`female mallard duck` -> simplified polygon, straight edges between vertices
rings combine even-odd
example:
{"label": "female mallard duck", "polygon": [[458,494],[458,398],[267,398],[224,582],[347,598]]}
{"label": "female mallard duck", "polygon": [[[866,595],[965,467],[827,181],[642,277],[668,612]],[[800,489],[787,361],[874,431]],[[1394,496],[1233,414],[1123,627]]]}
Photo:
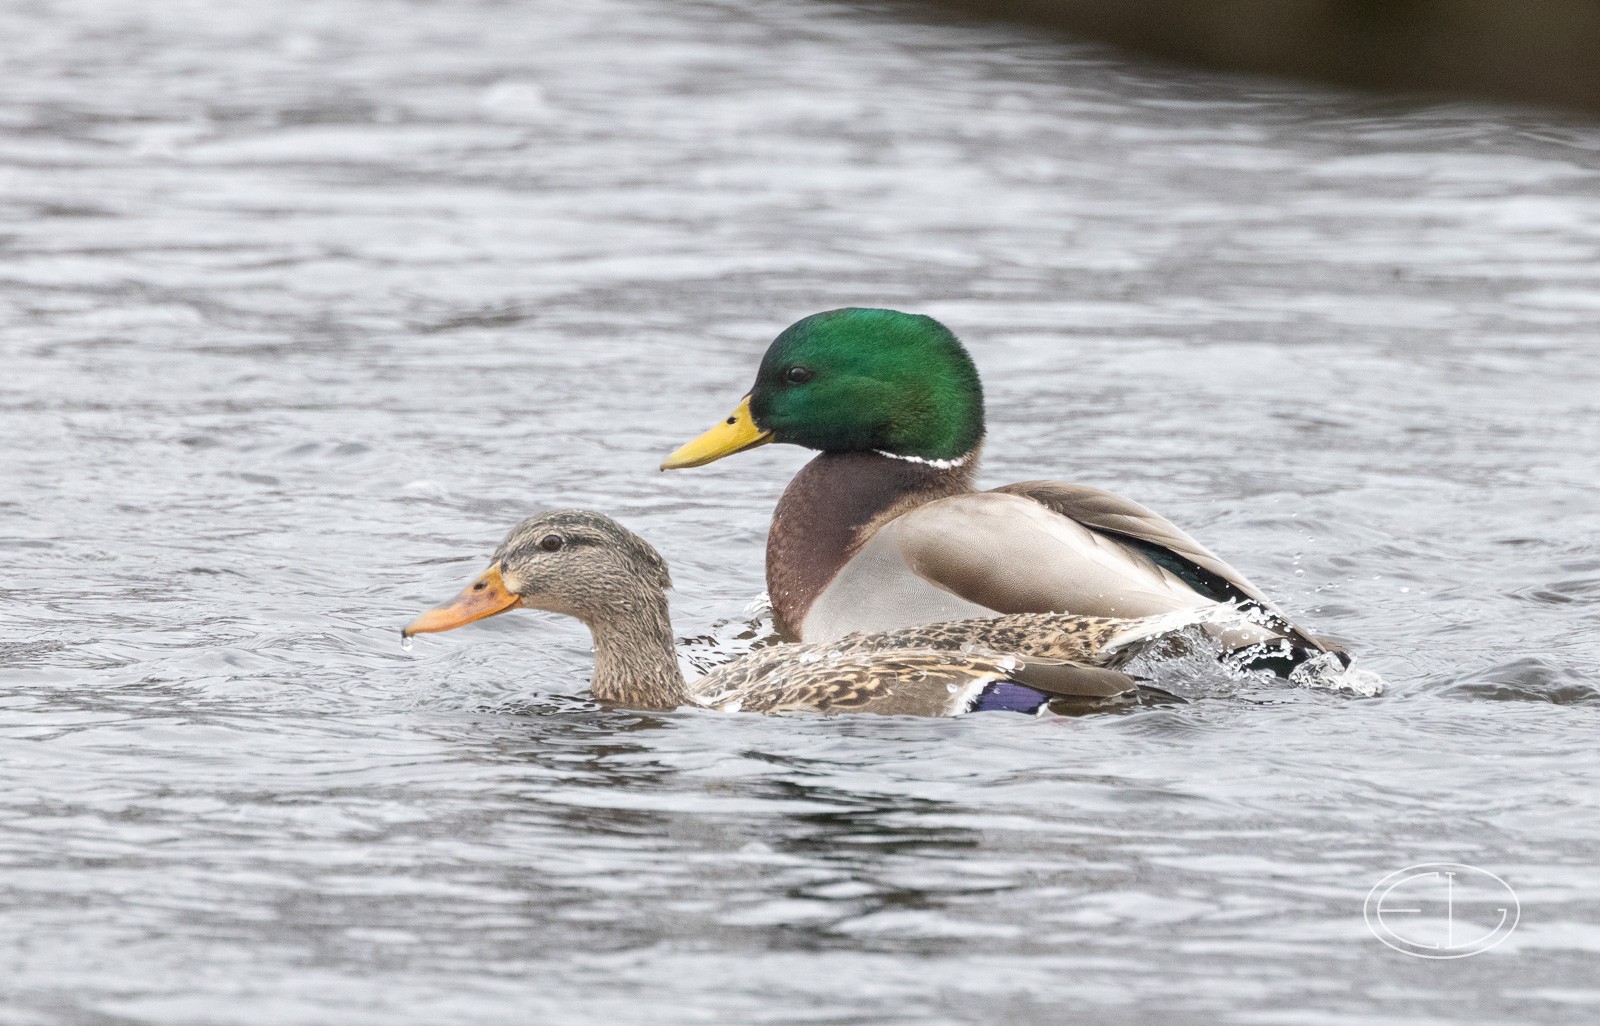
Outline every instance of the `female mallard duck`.
{"label": "female mallard duck", "polygon": [[985,429],[982,390],[974,364],[959,339],[933,318],[887,310],[851,308],[816,314],[789,327],[768,347],[751,390],[726,420],[668,456],[661,469],[695,467],[768,442],[788,442],[821,451],[790,483],[775,510],[767,546],[767,583],[777,629],[784,639],[823,642],[856,632],[1008,614],[1058,612],[1095,616],[1139,617],[1226,605],[1250,609],[1259,623],[1225,630],[1224,639],[1251,666],[1282,672],[1331,647],[1294,625],[1248,580],[1166,519],[1131,501],[1100,489],[1054,481],[1030,481],[981,492],[973,486]]}
{"label": "female mallard duck", "polygon": [[784,644],[762,649],[686,683],[679,668],[665,593],[671,585],[666,564],[651,546],[604,515],[563,509],[529,518],[512,531],[494,553],[490,566],[452,602],[427,612],[404,629],[403,636],[447,630],[516,607],[536,608],[576,617],[591,629],[597,658],[590,690],[601,700],[637,709],[670,709],[686,705],[767,713],[802,711],[951,716],[992,708],[1034,712],[1059,695],[1110,697],[1133,689],[1133,678],[1108,667],[1132,654],[1133,644],[1189,624],[1192,618],[1167,616],[1141,620],[1053,615],[1009,616],[843,637],[829,644]]}

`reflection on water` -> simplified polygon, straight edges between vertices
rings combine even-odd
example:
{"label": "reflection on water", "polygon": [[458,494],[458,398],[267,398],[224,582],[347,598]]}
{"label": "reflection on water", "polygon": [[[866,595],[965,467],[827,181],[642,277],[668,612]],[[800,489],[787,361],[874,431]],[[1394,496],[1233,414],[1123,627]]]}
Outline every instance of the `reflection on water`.
{"label": "reflection on water", "polygon": [[[342,1],[264,5],[58,0],[0,10],[9,92],[0,120],[0,432],[0,818],[0,1020],[23,1022],[370,1023],[672,1022],[1227,1021],[1574,1021],[1594,1011],[1597,683],[1600,568],[1593,326],[1600,281],[1600,132],[1587,124],[1467,105],[1417,108],[1295,87],[1166,72],[1008,30],[924,23],[852,5]],[[766,340],[799,315],[852,302],[901,306],[939,315],[970,341],[991,395],[988,481],[1057,475],[1113,488],[1167,512],[1391,683],[1381,700],[1261,687],[1055,719],[995,715],[932,723],[608,712],[587,701],[588,641],[571,621],[522,612],[400,650],[395,629],[477,569],[507,527],[542,505],[595,506],[651,538],[674,565],[678,626],[706,649],[754,642],[733,626],[760,588],[766,517],[802,453],[773,446],[700,471],[660,476],[655,463],[745,389]],[[1524,918],[1505,945],[1462,963],[1423,962],[1384,948],[1361,924],[1365,892],[1391,871],[1422,861],[1463,861],[1499,874],[1519,893]]]}

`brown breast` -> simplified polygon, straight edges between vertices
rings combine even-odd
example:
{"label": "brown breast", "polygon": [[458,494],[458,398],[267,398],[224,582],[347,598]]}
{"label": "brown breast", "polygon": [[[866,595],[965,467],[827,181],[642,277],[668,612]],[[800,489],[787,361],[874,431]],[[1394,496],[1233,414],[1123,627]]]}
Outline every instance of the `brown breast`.
{"label": "brown breast", "polygon": [[785,640],[798,640],[799,627],[814,600],[880,525],[925,502],[971,491],[979,454],[975,451],[958,467],[943,468],[868,452],[826,453],[819,454],[791,480],[775,510],[767,543],[767,581],[776,629]]}

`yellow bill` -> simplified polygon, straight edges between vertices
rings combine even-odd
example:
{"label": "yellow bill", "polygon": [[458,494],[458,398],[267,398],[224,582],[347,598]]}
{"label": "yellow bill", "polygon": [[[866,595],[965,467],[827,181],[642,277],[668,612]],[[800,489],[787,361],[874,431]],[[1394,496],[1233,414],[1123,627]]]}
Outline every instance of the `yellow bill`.
{"label": "yellow bill", "polygon": [[725,420],[673,452],[660,465],[661,471],[703,466],[726,456],[765,444],[772,440],[772,433],[761,430],[754,422],[749,407],[748,394]]}
{"label": "yellow bill", "polygon": [[502,577],[500,563],[491,566],[453,600],[423,614],[402,630],[402,637],[409,637],[422,633],[447,631],[471,622],[517,607],[520,603],[520,597],[509,592]]}

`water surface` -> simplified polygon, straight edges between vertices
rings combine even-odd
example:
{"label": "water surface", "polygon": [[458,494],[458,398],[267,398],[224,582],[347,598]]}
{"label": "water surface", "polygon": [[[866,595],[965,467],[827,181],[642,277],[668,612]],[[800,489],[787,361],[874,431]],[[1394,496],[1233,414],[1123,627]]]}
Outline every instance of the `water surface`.
{"label": "water surface", "polygon": [[[1600,770],[1593,753],[1600,707],[1599,376],[1592,352],[1600,297],[1600,128],[1554,115],[1466,105],[1427,106],[1153,67],[1015,30],[918,21],[915,11],[817,3],[166,2],[44,0],[0,9],[7,91],[0,113],[0,354],[0,1020],[19,1023],[586,1023],[1116,1022],[1586,1022],[1600,1011]],[[969,342],[989,388],[991,484],[1050,475],[1113,488],[1168,513],[1391,683],[1377,701],[1279,689],[1065,720],[993,715],[948,722],[635,714],[587,700],[588,643],[577,624],[523,612],[399,649],[396,628],[467,581],[512,522],[550,504],[606,510],[657,543],[674,567],[679,631],[698,635],[759,595],[766,518],[803,452],[772,446],[699,471],[655,474],[662,455],[727,412],[773,334],[803,314],[848,304],[889,305],[938,315]],[[1383,947],[1363,926],[1362,899],[1386,873],[1430,860],[1465,862],[1502,875],[1522,901],[1518,931],[1493,952],[1457,961],[1422,961]]]}

